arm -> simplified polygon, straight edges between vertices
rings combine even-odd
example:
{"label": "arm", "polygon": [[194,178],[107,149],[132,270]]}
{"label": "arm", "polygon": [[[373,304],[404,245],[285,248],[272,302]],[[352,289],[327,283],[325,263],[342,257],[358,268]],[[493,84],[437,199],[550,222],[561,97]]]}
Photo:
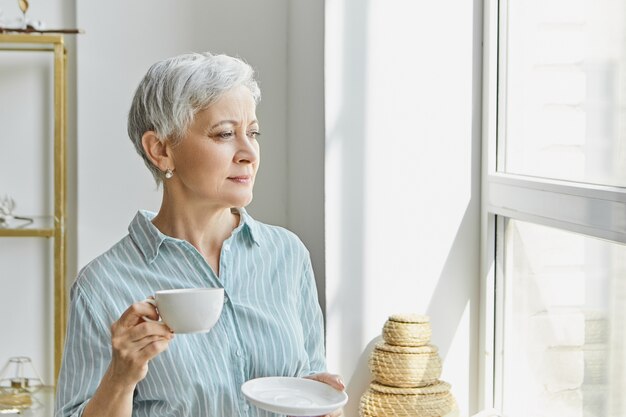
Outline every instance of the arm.
{"label": "arm", "polygon": [[134,389],[139,381],[144,378],[148,370],[148,361],[166,349],[173,336],[166,327],[155,323],[147,323],[140,317],[145,316],[156,318],[156,313],[153,307],[146,303],[137,303],[128,308],[111,327],[111,335],[103,328],[102,321],[97,319],[78,288],[73,290],[67,338],[57,394],[57,416],[130,416],[132,413]]}
{"label": "arm", "polygon": [[129,307],[111,327],[112,358],[110,364],[95,393],[85,408],[83,417],[98,417],[103,416],[130,417],[133,409],[133,393],[138,382],[145,378],[147,374],[149,361],[167,348],[170,340],[174,337],[172,332],[164,325],[144,321],[142,317],[147,316],[153,319],[159,318],[154,307],[147,303],[139,302]]}
{"label": "arm", "polygon": [[[325,372],[326,367],[323,330],[323,323],[321,311],[318,301],[316,286],[310,259],[308,257],[304,267],[304,274],[302,283],[301,292],[303,302],[301,305],[301,321],[304,331],[305,347],[310,359],[310,370],[315,373],[304,377],[306,378],[325,383],[340,391],[344,390],[345,386],[340,376]],[[340,409],[323,417],[339,417],[343,415],[343,411]]]}
{"label": "arm", "polygon": [[316,285],[313,270],[311,264],[310,259],[307,255],[303,265],[302,280],[300,286],[300,320],[303,331],[304,346],[309,358],[309,367],[310,373],[326,372],[326,364],[324,342],[324,338],[323,319],[321,309],[319,304]]}

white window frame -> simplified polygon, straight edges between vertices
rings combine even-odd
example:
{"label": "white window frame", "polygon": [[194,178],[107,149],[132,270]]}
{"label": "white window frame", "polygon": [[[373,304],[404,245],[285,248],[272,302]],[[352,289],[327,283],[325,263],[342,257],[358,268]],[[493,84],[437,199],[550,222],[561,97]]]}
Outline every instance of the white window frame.
{"label": "white window frame", "polygon": [[503,354],[501,332],[495,327],[502,324],[497,319],[504,316],[503,299],[505,295],[503,285],[497,285],[503,274],[502,256],[505,219],[521,220],[621,243],[626,244],[626,187],[601,186],[502,173],[496,170],[497,149],[496,144],[498,136],[503,134],[505,125],[501,122],[506,91],[503,87],[504,70],[506,62],[505,49],[498,47],[506,42],[506,30],[499,22],[506,16],[508,0],[483,0],[483,80],[482,139],[481,246],[481,297],[480,310],[481,320],[479,378],[479,408],[501,408],[503,378],[501,374]]}

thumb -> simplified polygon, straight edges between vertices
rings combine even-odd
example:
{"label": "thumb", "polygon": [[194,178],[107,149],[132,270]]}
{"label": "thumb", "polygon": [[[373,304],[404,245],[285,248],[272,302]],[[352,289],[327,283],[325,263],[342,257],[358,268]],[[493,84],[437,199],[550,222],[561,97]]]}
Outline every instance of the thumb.
{"label": "thumb", "polygon": [[345,385],[342,379],[339,375],[327,373],[320,373],[303,377],[305,378],[315,380],[327,384],[340,391],[345,390]]}

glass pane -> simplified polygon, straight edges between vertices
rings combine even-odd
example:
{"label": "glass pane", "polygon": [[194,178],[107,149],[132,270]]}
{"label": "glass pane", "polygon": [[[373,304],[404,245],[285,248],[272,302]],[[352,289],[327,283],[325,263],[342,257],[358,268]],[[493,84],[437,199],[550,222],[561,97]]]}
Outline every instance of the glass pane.
{"label": "glass pane", "polygon": [[498,170],[511,173],[607,185],[626,186],[626,0],[509,0],[508,12],[502,22],[506,32],[502,53],[506,58],[505,67],[506,74],[501,74],[504,101],[500,113],[504,122],[499,143]]}
{"label": "glass pane", "polygon": [[503,354],[502,371],[502,403],[504,415],[511,417],[545,417],[549,416],[570,417],[626,417],[626,301],[626,246],[610,242],[519,221],[509,220],[504,232],[504,282],[502,320],[499,327],[502,331]]}

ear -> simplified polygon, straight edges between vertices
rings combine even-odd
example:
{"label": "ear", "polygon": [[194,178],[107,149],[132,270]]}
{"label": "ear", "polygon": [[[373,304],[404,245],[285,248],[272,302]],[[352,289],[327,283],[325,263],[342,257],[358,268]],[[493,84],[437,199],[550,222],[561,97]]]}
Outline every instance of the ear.
{"label": "ear", "polygon": [[155,167],[156,166],[160,171],[164,171],[167,169],[173,169],[175,168],[168,141],[160,141],[155,131],[146,131],[142,137],[142,144],[145,154]]}

